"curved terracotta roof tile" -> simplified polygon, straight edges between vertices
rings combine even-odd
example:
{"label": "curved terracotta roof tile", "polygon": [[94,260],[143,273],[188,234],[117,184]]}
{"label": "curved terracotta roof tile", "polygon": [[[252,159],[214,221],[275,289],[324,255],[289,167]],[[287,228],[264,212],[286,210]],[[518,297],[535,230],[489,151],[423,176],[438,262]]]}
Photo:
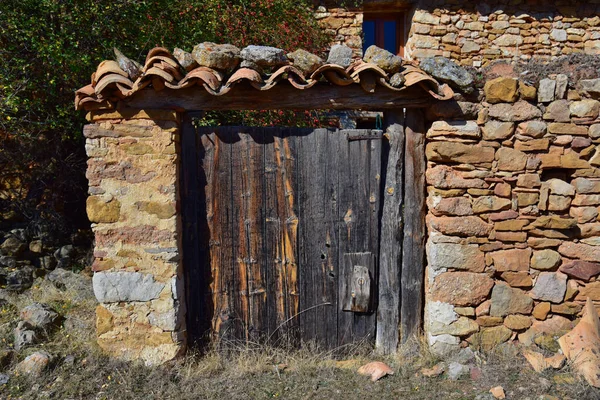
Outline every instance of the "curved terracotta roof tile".
{"label": "curved terracotta roof tile", "polygon": [[224,72],[201,66],[186,72],[167,49],[158,47],[149,51],[139,78],[132,82],[125,71],[120,68],[117,62],[110,60],[102,61],[92,75],[91,83],[77,91],[75,97],[75,109],[111,108],[114,101],[127,98],[149,86],[159,91],[165,88],[175,90],[198,86],[212,95],[219,96],[226,95],[234,86],[246,82],[258,90],[265,91],[285,81],[298,90],[306,90],[317,84],[328,84],[336,86],[346,86],[359,83],[367,93],[374,93],[380,86],[387,90],[400,91],[412,86],[418,86],[434,98],[444,100],[451,99],[454,93],[447,85],[438,82],[411,62],[404,62],[401,72],[405,79],[403,85],[396,87],[389,84],[391,76],[377,65],[356,59],[347,69],[335,64],[324,64],[307,77],[297,68],[292,65],[284,65],[265,78],[258,71],[248,68],[239,68],[227,77]]}
{"label": "curved terracotta roof tile", "polygon": [[112,86],[116,87],[117,83],[121,84],[127,87],[129,91],[132,88],[133,84],[129,78],[121,76],[122,75],[111,73],[113,74],[105,75],[98,82],[94,88],[95,94],[100,94],[106,89]]}
{"label": "curved terracotta roof tile", "polygon": [[189,82],[193,84],[197,82],[201,82],[209,87],[214,91],[218,90],[220,86],[220,82],[219,77],[214,74],[214,71],[204,67],[199,67],[189,72],[179,83],[181,88]]}
{"label": "curved terracotta roof tile", "polygon": [[368,63],[364,63],[359,65],[358,65],[350,70],[350,76],[356,81],[358,81],[357,78],[360,74],[361,73],[365,71],[371,71],[379,75],[384,78],[387,78],[387,73],[382,69],[376,65],[374,64]]}
{"label": "curved terracotta roof tile", "polygon": [[249,68],[240,68],[234,72],[228,80],[226,86],[230,87],[239,82],[246,80],[251,82],[262,83],[263,80],[259,72]]}
{"label": "curved terracotta roof tile", "polygon": [[149,59],[148,59],[143,68],[142,67],[142,72],[144,72],[148,69],[153,67],[156,64],[164,63],[171,66],[175,68],[179,68],[179,65],[176,60],[173,59],[169,57],[161,56],[155,56]]}
{"label": "curved terracotta roof tile", "polygon": [[147,55],[146,59],[145,64],[148,64],[149,60],[156,56],[162,56],[170,58],[172,57],[171,52],[167,49],[163,47],[155,47],[150,50]]}
{"label": "curved terracotta roof tile", "polygon": [[152,77],[156,76],[160,77],[165,81],[170,83],[174,81],[175,77],[165,70],[158,67],[153,67],[149,69],[142,75],[141,79],[143,79],[148,77]]}
{"label": "curved terracotta roof tile", "polygon": [[100,63],[97,68],[95,72],[92,76],[92,85],[95,86],[102,77],[109,74],[115,74],[120,75],[128,79],[128,74],[120,68],[117,62],[112,60],[105,60]]}

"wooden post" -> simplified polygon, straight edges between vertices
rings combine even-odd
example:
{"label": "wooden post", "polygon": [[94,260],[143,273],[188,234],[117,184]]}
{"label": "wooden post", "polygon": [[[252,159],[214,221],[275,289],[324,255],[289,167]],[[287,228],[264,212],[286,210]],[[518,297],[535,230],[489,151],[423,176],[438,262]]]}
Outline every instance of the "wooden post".
{"label": "wooden post", "polygon": [[426,232],[425,219],[426,212],[425,205],[425,175],[426,169],[425,146],[424,117],[421,110],[413,109],[406,109],[406,137],[405,170],[404,181],[406,182],[404,194],[404,231],[401,278],[401,311],[400,315],[402,343],[417,332],[421,326],[423,302],[423,288]]}
{"label": "wooden post", "polygon": [[389,354],[396,351],[398,343],[398,333],[400,314],[400,273],[402,249],[402,221],[403,181],[404,123],[403,108],[384,113],[387,130],[385,135],[388,145],[387,164],[383,189],[383,204],[382,208],[379,259],[379,275],[377,321],[376,348],[380,353]]}

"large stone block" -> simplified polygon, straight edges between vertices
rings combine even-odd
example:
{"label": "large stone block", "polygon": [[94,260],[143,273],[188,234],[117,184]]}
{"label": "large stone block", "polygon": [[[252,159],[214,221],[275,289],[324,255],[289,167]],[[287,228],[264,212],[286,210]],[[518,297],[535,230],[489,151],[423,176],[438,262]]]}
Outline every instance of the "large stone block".
{"label": "large stone block", "polygon": [[469,341],[473,343],[473,345],[478,346],[483,350],[488,351],[492,350],[497,346],[509,340],[513,334],[511,330],[502,325],[497,326],[484,328],[479,332],[475,334],[471,337]]}
{"label": "large stone block", "polygon": [[449,137],[456,137],[478,139],[481,137],[480,129],[475,121],[434,121],[426,136],[429,138],[442,137],[448,136]]}
{"label": "large stone block", "polygon": [[554,303],[559,303],[563,301],[567,286],[567,276],[561,273],[547,272],[541,272],[537,279],[532,291],[532,297],[538,300],[547,301]]}
{"label": "large stone block", "polygon": [[97,299],[101,303],[124,302],[144,302],[156,299],[165,287],[165,283],[155,282],[153,275],[134,272],[98,272],[94,274],[92,281],[94,293]]}
{"label": "large stone block", "polygon": [[107,223],[118,222],[120,215],[120,211],[121,205],[119,201],[115,199],[107,202],[100,196],[91,196],[87,198],[86,207],[87,214],[90,222],[101,223]]}
{"label": "large stone block", "polygon": [[508,283],[511,287],[526,288],[530,288],[533,284],[531,277],[528,273],[523,271],[517,272],[508,271],[501,274],[501,278]]}
{"label": "large stone block", "polygon": [[600,281],[595,281],[587,284],[580,288],[580,291],[575,300],[581,301],[585,301],[589,298],[594,301],[600,301]]}
{"label": "large stone block", "polygon": [[217,44],[209,42],[205,42],[195,46],[192,52],[192,56],[199,65],[220,70],[229,71],[233,70],[240,62],[241,58],[240,53],[240,49],[230,44]]}
{"label": "large stone block", "polygon": [[476,198],[473,202],[473,213],[486,213],[490,212],[503,210],[510,209],[512,202],[510,199],[503,198],[495,196],[482,196]]}
{"label": "large stone block", "polygon": [[518,177],[517,182],[517,186],[527,188],[536,188],[541,186],[541,180],[539,174],[535,174],[529,173],[527,174],[520,174]]}
{"label": "large stone block", "polygon": [[176,211],[176,207],[174,202],[165,202],[161,203],[157,202],[142,201],[134,203],[140,212],[144,212],[155,215],[161,219],[167,219],[175,215]]}
{"label": "large stone block", "polygon": [[[598,98],[600,95],[600,78],[595,79],[584,79],[579,81],[579,84],[583,93],[593,98]],[[600,41],[595,41],[594,44],[600,44]],[[600,49],[600,46],[597,48]]]}
{"label": "large stone block", "polygon": [[460,172],[453,169],[451,166],[439,165],[432,168],[428,168],[426,171],[426,179],[428,184],[440,189],[457,189],[480,188],[487,188],[488,184],[484,180],[476,178],[471,179],[467,178],[464,178]]}
{"label": "large stone block", "polygon": [[528,328],[532,325],[532,321],[530,317],[516,314],[517,315],[508,315],[504,320],[504,326],[512,330],[520,331]]}
{"label": "large stone block", "polygon": [[541,139],[535,139],[524,141],[516,141],[514,147],[516,150],[528,152],[541,151],[548,151],[550,144],[550,140],[546,138]]}
{"label": "large stone block", "polygon": [[583,178],[576,178],[570,183],[575,186],[575,191],[579,194],[589,194],[600,193],[600,180],[594,180]]}
{"label": "large stone block", "polygon": [[539,121],[533,120],[535,121],[528,121],[520,123],[517,128],[517,133],[535,138],[540,138],[545,135],[547,129],[547,125],[544,121]]}
{"label": "large stone block", "polygon": [[431,215],[427,215],[427,222],[430,227],[446,235],[455,236],[487,236],[491,231],[494,226],[485,222],[480,218],[474,216],[458,217],[435,217]]}
{"label": "large stone block", "polygon": [[561,272],[567,275],[587,282],[593,277],[600,275],[600,263],[596,262],[593,262],[576,260],[562,265],[559,269]]}
{"label": "large stone block", "polygon": [[513,249],[501,250],[490,253],[493,261],[495,269],[499,272],[510,271],[516,272],[521,271],[528,271],[529,269],[530,261],[532,250],[528,248],[526,249]]}
{"label": "large stone block", "polygon": [[489,109],[489,116],[500,120],[509,122],[522,121],[533,119],[538,119],[542,117],[541,111],[536,107],[525,101],[521,100],[513,104],[503,103],[492,105]]}
{"label": "large stone block", "polygon": [[510,122],[504,122],[493,120],[486,123],[482,128],[484,140],[503,140],[507,139],[512,136],[515,130],[514,123]]}
{"label": "large stone block", "polygon": [[555,96],[556,81],[551,79],[547,78],[540,80],[538,88],[538,102],[542,103],[549,102],[553,101]]}
{"label": "large stone block", "polygon": [[566,230],[574,228],[577,226],[577,221],[572,218],[567,218],[560,216],[556,215],[540,216],[530,226],[537,228]]}
{"label": "large stone block", "polygon": [[564,317],[555,315],[543,321],[534,321],[530,329],[519,335],[519,341],[528,347],[534,343],[535,338],[545,335],[550,336],[559,337],[574,327],[574,322]]}
{"label": "large stone block", "polygon": [[114,317],[112,313],[108,309],[101,305],[96,306],[96,325],[97,335],[99,336],[111,331],[114,327]]}
{"label": "large stone block", "polygon": [[520,171],[525,170],[527,163],[527,154],[515,149],[505,147],[501,147],[496,153],[495,157],[498,162],[498,168],[503,171]]}
{"label": "large stone block", "polygon": [[428,198],[428,205],[433,214],[437,216],[443,215],[460,216],[472,215],[473,211],[470,198],[464,197],[452,197],[444,198],[440,196],[430,195]]}
{"label": "large stone block", "polygon": [[554,178],[547,181],[543,185],[547,185],[550,190],[550,193],[557,195],[566,196],[575,196],[575,188],[570,184],[564,181],[559,179]]}
{"label": "large stone block", "polygon": [[[429,57],[421,59],[420,66],[424,71],[430,74],[435,78],[439,80],[463,91],[469,93],[473,92],[473,76],[465,69],[452,60],[444,57]],[[433,48],[439,46],[439,41],[435,40],[430,44]],[[415,38],[415,43],[418,45],[419,35],[413,35]],[[426,44],[429,45],[429,40]]]}
{"label": "large stone block", "polygon": [[588,135],[588,128],[585,126],[569,123],[555,122],[548,124],[548,132],[552,134],[567,135]]}
{"label": "large stone block", "polygon": [[518,98],[518,82],[516,79],[504,77],[499,77],[485,83],[484,90],[487,102],[492,104],[504,102],[508,102],[510,103],[515,102]]}
{"label": "large stone block", "polygon": [[465,144],[457,142],[432,142],[426,145],[426,156],[429,161],[439,162],[462,163],[474,164],[489,163],[494,160],[494,149],[490,147],[484,147]]}
{"label": "large stone block", "polygon": [[543,118],[546,120],[552,120],[558,122],[566,122],[570,121],[569,101],[565,100],[557,100],[550,103],[546,108]]}
{"label": "large stone block", "polygon": [[435,25],[439,25],[440,23],[440,17],[434,15],[426,11],[422,10],[416,10],[413,16],[413,22],[417,22],[423,24]]}
{"label": "large stone block", "polygon": [[431,294],[433,301],[439,301],[459,306],[476,306],[482,303],[488,296],[494,284],[494,280],[486,274],[467,272],[445,272],[436,277],[431,288]]}
{"label": "large stone block", "polygon": [[600,110],[600,102],[596,100],[585,99],[587,100],[576,101],[572,103],[569,108],[571,116],[575,117],[586,118],[586,117],[594,119],[598,117]]}
{"label": "large stone block", "polygon": [[491,316],[502,317],[512,314],[519,314],[530,315],[533,308],[533,299],[526,294],[521,290],[513,288],[503,283],[497,283],[492,290],[490,314]]}
{"label": "large stone block", "polygon": [[484,253],[479,250],[479,246],[475,244],[466,245],[450,243],[434,243],[430,241],[427,244],[427,253],[428,265],[434,269],[448,269],[465,270],[473,272],[483,272],[485,268],[485,264]]}
{"label": "large stone block", "polygon": [[549,249],[543,249],[545,250],[534,251],[531,260],[531,268],[538,270],[543,270],[543,271],[555,269],[557,267],[561,264],[562,259],[559,253],[553,250]]}
{"label": "large stone block", "polygon": [[576,219],[578,223],[582,224],[583,223],[592,222],[597,220],[599,213],[597,208],[592,206],[593,207],[571,207],[569,211],[570,216]]}
{"label": "large stone block", "polygon": [[438,301],[428,301],[426,307],[426,319],[429,323],[436,322],[448,325],[458,319],[458,315],[455,311],[455,307],[451,304]]}
{"label": "large stone block", "polygon": [[447,325],[436,321],[432,321],[429,328],[428,332],[433,335],[449,334],[455,336],[465,336],[477,332],[479,329],[479,325],[472,319],[465,317],[461,317],[456,321]]}
{"label": "large stone block", "polygon": [[102,247],[113,246],[117,243],[121,243],[137,245],[159,245],[169,247],[176,245],[176,234],[174,230],[168,229],[158,229],[152,225],[143,225],[139,226],[99,230],[95,232],[96,246]]}
{"label": "large stone block", "polygon": [[574,197],[572,205],[577,206],[596,206],[600,205],[600,195],[592,194],[578,194]]}

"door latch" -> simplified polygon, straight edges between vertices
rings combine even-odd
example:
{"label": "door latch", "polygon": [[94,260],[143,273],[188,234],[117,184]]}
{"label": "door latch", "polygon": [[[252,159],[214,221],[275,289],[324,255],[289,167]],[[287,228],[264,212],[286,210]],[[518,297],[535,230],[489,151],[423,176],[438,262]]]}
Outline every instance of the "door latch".
{"label": "door latch", "polygon": [[351,278],[350,287],[344,303],[343,311],[348,311],[364,313],[369,312],[370,299],[371,295],[371,280],[368,268],[366,266],[358,265],[354,265]]}

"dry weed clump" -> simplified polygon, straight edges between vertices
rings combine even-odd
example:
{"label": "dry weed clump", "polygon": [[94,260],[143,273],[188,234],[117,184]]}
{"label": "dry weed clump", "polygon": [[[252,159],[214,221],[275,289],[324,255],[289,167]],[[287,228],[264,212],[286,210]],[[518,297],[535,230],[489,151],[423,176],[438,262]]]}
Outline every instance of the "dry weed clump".
{"label": "dry weed clump", "polygon": [[[111,359],[102,354],[95,342],[94,319],[95,300],[72,301],[76,294],[56,288],[40,280],[30,292],[11,299],[0,308],[0,339],[6,347],[10,344],[20,308],[35,301],[50,303],[64,315],[63,327],[52,333],[47,341],[19,352],[8,364],[0,367],[0,372],[10,375],[9,383],[0,386],[0,399],[92,399],[96,400],[171,399],[326,399],[433,399],[471,399],[488,392],[491,387],[502,386],[510,398],[523,398],[549,394],[574,399],[600,399],[600,392],[574,377],[568,367],[558,372],[548,371],[541,375],[529,368],[514,345],[500,346],[472,361],[472,366],[481,371],[480,377],[466,377],[457,381],[448,380],[445,375],[427,379],[420,371],[442,361],[430,350],[422,334],[413,337],[401,345],[395,355],[383,356],[374,351],[370,342],[357,343],[332,350],[324,350],[313,343],[303,343],[299,349],[251,342],[244,343],[222,342],[203,352],[193,348],[182,358],[161,366],[147,367],[140,362],[124,362]],[[54,356],[51,366],[41,377],[30,377],[14,374],[14,365],[36,350],[45,350]],[[358,367],[373,361],[383,361],[395,372],[374,383],[357,373]]]}
{"label": "dry weed clump", "polygon": [[520,63],[515,66],[515,71],[519,77],[531,85],[538,86],[540,80],[548,77],[553,74],[564,74],[568,76],[568,80],[571,85],[576,85],[581,79],[594,79],[600,77],[600,55],[594,55],[579,53],[574,53],[569,55],[560,57],[555,60],[545,62],[538,59],[532,59],[526,63]]}

